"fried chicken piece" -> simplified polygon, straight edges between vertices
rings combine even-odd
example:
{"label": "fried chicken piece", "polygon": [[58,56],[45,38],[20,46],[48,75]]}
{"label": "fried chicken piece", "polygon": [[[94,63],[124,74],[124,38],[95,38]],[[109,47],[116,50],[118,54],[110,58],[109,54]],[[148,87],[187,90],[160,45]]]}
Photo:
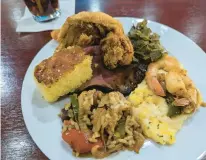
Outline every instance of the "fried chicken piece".
{"label": "fried chicken piece", "polygon": [[56,52],[57,52],[69,46],[76,46],[86,47],[94,45],[98,45],[101,43],[105,64],[108,68],[113,69],[120,65],[128,65],[131,63],[133,55],[133,49],[132,45],[130,41],[124,34],[123,28],[120,22],[112,17],[104,13],[100,12],[81,12],[68,18],[59,31],[54,31],[51,33],[52,37],[58,41],[60,45],[56,48]]}
{"label": "fried chicken piece", "polygon": [[[55,39],[57,37],[57,41],[61,44],[57,47],[57,51],[61,50],[62,48],[66,48],[69,46],[78,45],[82,47],[84,47],[92,45],[97,45],[99,44],[101,39],[105,37],[109,32],[113,32],[117,34],[124,34],[123,29],[121,23],[117,20],[114,19],[110,16],[104,13],[100,12],[81,12],[79,13],[74,15],[70,17],[68,17],[66,21],[61,28],[59,34],[57,35],[59,36],[54,36]],[[52,34],[55,35],[55,33]]]}
{"label": "fried chicken piece", "polygon": [[128,37],[124,35],[117,35],[111,32],[101,41],[101,43],[100,44],[103,55],[104,63],[108,68],[113,69],[117,67],[119,65],[123,66],[124,65],[128,65],[132,62],[134,51],[133,52],[133,47]]}
{"label": "fried chicken piece", "polygon": [[[65,39],[64,38],[67,33],[69,27],[70,28],[72,26],[79,26],[83,25],[83,29],[85,27],[84,25],[88,24],[93,25],[91,24],[96,24],[97,26],[95,27],[106,27],[104,28],[99,28],[100,33],[105,31],[101,29],[106,29],[110,31],[113,31],[114,33],[121,34],[123,33],[123,29],[121,23],[117,20],[110,16],[102,12],[81,12],[79,13],[74,15],[70,17],[68,17],[66,21],[62,27],[59,34],[59,40]],[[90,29],[93,29],[92,26],[89,26]]]}

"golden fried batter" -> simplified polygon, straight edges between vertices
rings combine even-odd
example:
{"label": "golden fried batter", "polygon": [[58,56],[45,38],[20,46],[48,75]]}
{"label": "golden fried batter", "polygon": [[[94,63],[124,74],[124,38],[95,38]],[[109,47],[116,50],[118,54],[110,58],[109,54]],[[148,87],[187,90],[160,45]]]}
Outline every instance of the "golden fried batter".
{"label": "golden fried batter", "polygon": [[59,40],[65,39],[64,38],[67,33],[68,27],[69,29],[72,25],[76,26],[75,25],[83,24],[82,25],[90,23],[90,24],[94,24],[105,27],[106,30],[112,31],[117,34],[121,34],[123,33],[123,29],[121,23],[117,20],[110,16],[102,12],[81,12],[79,13],[67,18],[66,22],[65,22],[60,31]]}
{"label": "golden fried batter", "polygon": [[85,47],[93,45],[98,45],[101,43],[104,59],[105,64],[108,68],[113,69],[120,65],[128,65],[131,63],[133,55],[133,49],[132,45],[130,41],[124,34],[123,28],[120,22],[112,17],[104,13],[100,12],[81,12],[68,18],[60,30],[56,30],[51,33],[52,38],[53,38],[59,42],[59,46],[56,48],[56,52],[68,47],[68,46],[72,46],[76,45],[78,46]]}
{"label": "golden fried batter", "polygon": [[111,69],[113,69],[117,67],[117,65],[121,65],[121,66],[125,65],[129,65],[132,61],[133,55],[133,47],[129,39],[129,38],[124,35],[117,35],[111,32],[101,41],[100,46],[101,44],[101,49],[104,56],[104,62],[107,67]]}
{"label": "golden fried batter", "polygon": [[55,40],[58,41],[58,37],[60,30],[58,28],[57,30],[53,30],[51,33],[52,40],[53,39]]}

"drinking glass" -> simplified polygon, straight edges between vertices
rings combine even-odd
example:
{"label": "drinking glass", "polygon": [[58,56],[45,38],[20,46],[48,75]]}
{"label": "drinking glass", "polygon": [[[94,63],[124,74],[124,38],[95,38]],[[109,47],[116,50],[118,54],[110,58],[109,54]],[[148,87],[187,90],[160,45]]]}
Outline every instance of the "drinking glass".
{"label": "drinking glass", "polygon": [[61,14],[59,7],[59,0],[24,0],[25,3],[28,8],[32,14],[34,19],[38,22],[43,22],[51,20],[56,18],[60,16]]}

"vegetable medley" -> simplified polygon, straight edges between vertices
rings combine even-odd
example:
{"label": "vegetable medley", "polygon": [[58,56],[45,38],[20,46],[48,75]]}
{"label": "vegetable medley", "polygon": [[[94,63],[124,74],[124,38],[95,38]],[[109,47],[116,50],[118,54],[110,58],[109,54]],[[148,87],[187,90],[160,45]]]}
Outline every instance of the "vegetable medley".
{"label": "vegetable medley", "polygon": [[140,149],[144,142],[144,137],[140,126],[135,117],[132,113],[132,105],[121,93],[117,92],[112,92],[105,94],[100,91],[94,90],[85,91],[81,93],[78,97],[75,94],[70,96],[71,100],[71,104],[66,104],[64,108],[61,113],[61,117],[64,124],[62,134],[63,139],[72,146],[73,149],[76,154],[81,154],[90,152],[95,158],[101,158],[105,157],[114,152],[125,149],[133,150],[138,153]]}

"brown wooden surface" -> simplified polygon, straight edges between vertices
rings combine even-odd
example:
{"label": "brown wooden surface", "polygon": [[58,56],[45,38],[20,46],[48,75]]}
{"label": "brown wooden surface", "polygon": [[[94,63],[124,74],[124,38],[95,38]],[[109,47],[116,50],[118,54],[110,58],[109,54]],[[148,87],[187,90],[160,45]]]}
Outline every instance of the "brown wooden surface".
{"label": "brown wooden surface", "polygon": [[[16,25],[16,21],[19,20],[23,13],[24,9],[23,0],[2,0],[1,11],[1,50],[2,48],[1,57],[1,137],[1,152],[2,150],[1,158],[10,160],[33,159],[43,160],[47,158],[37,147],[29,135],[24,123],[21,110],[21,89],[23,78],[28,67],[33,58],[40,49],[51,39],[48,31],[46,32],[22,34],[15,32]],[[147,18],[167,25],[181,32],[190,38],[200,46],[206,52],[206,0],[76,0],[76,12],[85,10],[90,11],[103,11],[113,16],[127,16]]]}

